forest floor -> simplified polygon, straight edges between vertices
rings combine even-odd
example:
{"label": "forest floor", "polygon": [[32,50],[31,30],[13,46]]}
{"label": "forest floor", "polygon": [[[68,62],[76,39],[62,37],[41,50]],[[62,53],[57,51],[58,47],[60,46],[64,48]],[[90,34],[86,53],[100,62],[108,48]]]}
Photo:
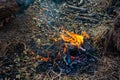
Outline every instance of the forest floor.
{"label": "forest floor", "polygon": [[[63,2],[63,3],[58,4],[54,4],[54,2],[50,2],[49,0],[48,1],[42,2],[38,2],[36,1],[34,5],[29,8],[25,13],[26,14],[17,15],[16,19],[11,23],[5,27],[3,27],[0,31],[0,80],[6,79],[11,80],[17,78],[15,79],[30,80],[119,80],[120,78],[120,67],[119,62],[120,64],[120,58],[117,56],[108,55],[104,56],[102,55],[103,49],[97,45],[102,44],[100,43],[95,43],[99,38],[100,37],[104,36],[104,32],[105,32],[113,27],[113,23],[109,23],[115,18],[112,18],[101,10],[105,7],[104,3],[103,6],[99,6],[96,4],[97,6],[90,6],[95,3],[97,3],[92,0],[93,2],[89,3],[87,2],[83,4],[82,5],[82,11],[80,12],[75,8],[71,9],[71,6],[68,5]],[[53,71],[43,72],[37,72],[36,66],[37,67],[41,61],[37,58],[39,58],[41,53],[42,53],[55,43],[54,39],[56,38],[56,39],[60,37],[60,29],[64,27],[67,31],[70,31],[79,34],[82,32],[80,31],[86,31],[90,36],[91,42],[98,51],[97,50],[98,59],[97,64],[96,62],[97,67],[93,74],[89,74],[83,73],[81,74],[77,73],[71,76],[67,75],[63,76]],[[88,12],[87,12],[83,9],[87,9]],[[52,76],[48,75],[52,73]],[[54,49],[53,47],[53,51],[54,53]],[[38,0],[41,1],[43,0]]]}

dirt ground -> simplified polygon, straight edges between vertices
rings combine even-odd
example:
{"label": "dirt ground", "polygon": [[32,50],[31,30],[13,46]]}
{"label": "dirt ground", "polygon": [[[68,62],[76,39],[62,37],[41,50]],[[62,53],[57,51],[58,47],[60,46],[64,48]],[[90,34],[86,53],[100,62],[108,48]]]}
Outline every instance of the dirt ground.
{"label": "dirt ground", "polygon": [[[60,30],[61,26],[64,26],[64,28],[70,31],[73,31],[79,34],[80,32],[80,30],[84,30],[88,32],[90,35],[93,42],[97,35],[102,35],[99,33],[104,33],[104,32],[112,27],[111,24],[101,23],[93,24],[81,23],[73,21],[71,17],[74,15],[72,13],[67,15],[66,20],[67,18],[66,23],[64,20],[66,19],[57,19],[55,24],[54,22],[53,25],[47,25],[47,22],[43,19],[45,18],[43,13],[41,12],[45,9],[42,10],[41,5],[39,8],[37,1],[34,6],[32,6],[27,10],[25,14],[17,15],[16,19],[6,26],[0,29],[0,75],[0,80],[3,80],[3,77],[9,80],[13,79],[15,77],[19,80],[19,79],[24,80],[70,80],[119,80],[120,78],[120,60],[119,56],[108,55],[104,56],[100,54],[102,54],[101,48],[100,51],[98,47],[95,48],[98,48],[98,55],[99,55],[97,64],[97,68],[93,75],[83,74],[77,74],[71,77],[69,75],[67,76],[62,76],[61,78],[61,74],[58,74],[54,72],[52,72],[53,75],[51,76],[49,75],[50,73],[37,73],[36,71],[36,67],[39,63],[39,60],[34,60],[35,56],[39,54],[54,43],[53,37],[54,38],[58,38],[59,36],[59,28]],[[101,21],[109,21],[109,19],[105,20],[107,19],[101,19]],[[50,20],[51,22],[52,18],[48,18],[48,22]],[[17,50],[13,48],[16,48],[17,47],[18,45]],[[93,27],[88,27],[91,26]],[[33,44],[32,42],[33,40]]]}

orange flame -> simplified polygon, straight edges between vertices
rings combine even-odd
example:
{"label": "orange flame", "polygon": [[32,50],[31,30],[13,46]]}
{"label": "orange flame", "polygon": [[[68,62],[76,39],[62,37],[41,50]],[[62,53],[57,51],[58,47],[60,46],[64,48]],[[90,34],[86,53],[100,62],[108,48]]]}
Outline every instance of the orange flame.
{"label": "orange flame", "polygon": [[41,57],[40,60],[43,61],[48,62],[49,58],[47,58]]}
{"label": "orange flame", "polygon": [[63,40],[67,43],[71,43],[70,44],[78,47],[79,48],[84,42],[84,38],[85,38],[89,39],[90,37],[89,36],[84,30],[84,33],[83,31],[81,35],[73,33],[74,32],[69,32],[64,30],[61,34],[62,35],[60,35]]}
{"label": "orange flame", "polygon": [[89,39],[91,37],[86,33],[88,32],[83,31],[82,34],[85,38]]}

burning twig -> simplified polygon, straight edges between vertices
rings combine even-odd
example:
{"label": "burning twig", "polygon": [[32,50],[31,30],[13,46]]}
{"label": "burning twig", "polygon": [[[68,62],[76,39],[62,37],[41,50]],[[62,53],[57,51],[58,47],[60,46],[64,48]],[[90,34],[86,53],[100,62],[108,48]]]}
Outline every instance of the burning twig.
{"label": "burning twig", "polygon": [[72,32],[69,32],[64,30],[63,32],[65,33],[61,33],[60,37],[61,35],[61,37],[65,42],[66,43],[70,43],[70,44],[78,47],[78,48],[83,44],[84,40],[84,38],[87,38],[88,40],[89,36],[86,32],[82,32],[82,34],[80,35],[76,34]]}

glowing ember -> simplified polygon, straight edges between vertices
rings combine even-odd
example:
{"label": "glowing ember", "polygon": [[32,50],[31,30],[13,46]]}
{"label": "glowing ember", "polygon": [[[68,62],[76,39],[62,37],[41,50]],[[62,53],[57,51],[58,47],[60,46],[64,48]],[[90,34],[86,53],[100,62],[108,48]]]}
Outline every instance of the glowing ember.
{"label": "glowing ember", "polygon": [[60,34],[61,38],[66,42],[64,43],[70,43],[70,44],[78,47],[79,49],[80,47],[84,42],[84,38],[88,38],[86,39],[91,38],[89,36],[84,30],[84,33],[83,31],[81,35],[73,33],[74,32],[69,32],[64,30],[61,34],[61,36]]}
{"label": "glowing ember", "polygon": [[49,58],[47,58],[41,57],[40,60],[43,61],[48,62]]}

